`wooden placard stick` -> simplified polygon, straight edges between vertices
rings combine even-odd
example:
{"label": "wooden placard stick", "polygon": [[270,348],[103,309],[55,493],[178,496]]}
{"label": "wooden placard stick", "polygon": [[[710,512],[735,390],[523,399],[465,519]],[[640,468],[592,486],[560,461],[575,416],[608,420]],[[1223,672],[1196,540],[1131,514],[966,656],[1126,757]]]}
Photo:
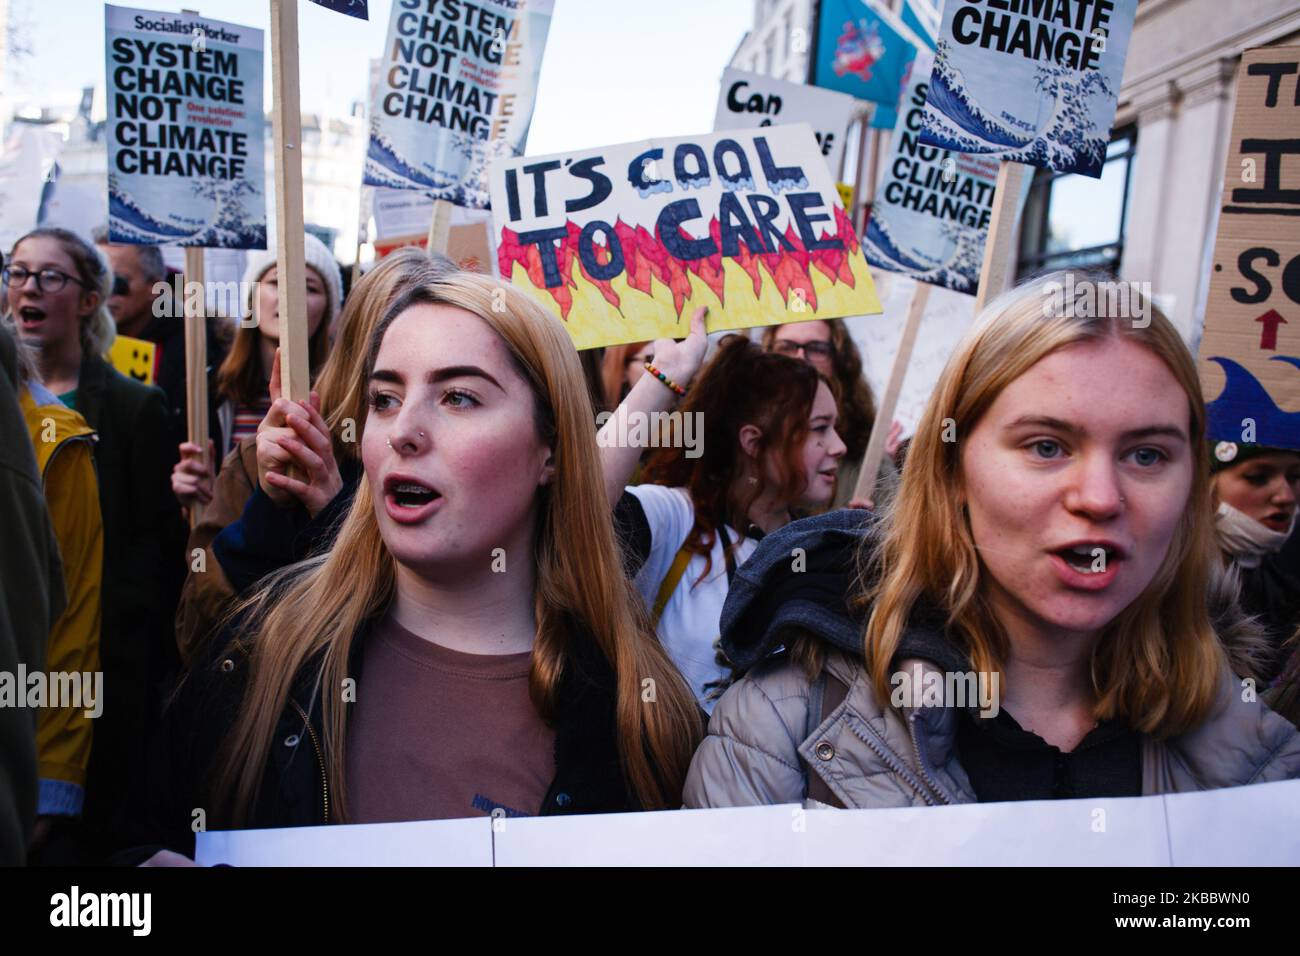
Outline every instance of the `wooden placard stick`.
{"label": "wooden placard stick", "polygon": [[986,241],[975,305],[975,315],[978,316],[986,304],[1007,288],[1010,278],[1010,267],[1014,253],[1012,246],[1016,233],[1015,222],[1021,188],[1026,167],[1020,163],[1003,160],[1000,165],[988,234]]}
{"label": "wooden placard stick", "polygon": [[282,395],[293,401],[307,401],[310,391],[309,338],[307,329],[299,71],[297,0],[270,0],[272,59],[273,136],[274,142],[277,263],[280,327],[280,358]]}
{"label": "wooden placard stick", "polygon": [[931,284],[918,282],[910,300],[907,317],[898,349],[895,355],[885,394],[878,408],[852,498],[874,499],[876,483],[885,451],[886,442],[917,335],[931,290]]}
{"label": "wooden placard stick", "polygon": [[[207,356],[206,345],[206,304],[204,262],[204,250],[200,247],[185,247],[184,288],[187,294],[183,297],[186,359],[186,400],[188,441],[202,449],[201,457],[211,468],[216,464],[207,460],[209,438]],[[203,506],[196,501],[189,509],[190,527],[195,527],[201,522]],[[199,295],[188,294],[197,288]]]}
{"label": "wooden placard stick", "polygon": [[439,253],[446,254],[453,207],[451,202],[444,200],[435,200],[431,217],[426,243],[426,250],[428,254]]}

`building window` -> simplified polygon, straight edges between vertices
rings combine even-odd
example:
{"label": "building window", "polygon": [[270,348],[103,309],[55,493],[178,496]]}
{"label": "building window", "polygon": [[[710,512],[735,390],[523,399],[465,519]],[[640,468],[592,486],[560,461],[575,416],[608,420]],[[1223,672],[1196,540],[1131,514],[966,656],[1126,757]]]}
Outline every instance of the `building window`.
{"label": "building window", "polygon": [[1109,144],[1101,179],[1072,174],[1061,174],[1040,168],[1035,171],[1022,221],[1017,276],[1018,280],[1033,274],[1065,268],[1096,269],[1118,275],[1122,257],[1131,196],[1130,184],[1132,163],[1136,146],[1136,128],[1131,126],[1115,131]]}

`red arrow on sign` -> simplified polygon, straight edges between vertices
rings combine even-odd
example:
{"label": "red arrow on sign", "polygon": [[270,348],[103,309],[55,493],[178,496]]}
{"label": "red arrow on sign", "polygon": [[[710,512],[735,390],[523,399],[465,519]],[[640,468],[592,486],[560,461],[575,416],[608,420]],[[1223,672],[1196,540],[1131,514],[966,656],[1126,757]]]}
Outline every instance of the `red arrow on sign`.
{"label": "red arrow on sign", "polygon": [[1277,330],[1279,324],[1287,324],[1287,322],[1275,308],[1258,317],[1255,321],[1263,324],[1264,327],[1261,334],[1260,349],[1276,350]]}

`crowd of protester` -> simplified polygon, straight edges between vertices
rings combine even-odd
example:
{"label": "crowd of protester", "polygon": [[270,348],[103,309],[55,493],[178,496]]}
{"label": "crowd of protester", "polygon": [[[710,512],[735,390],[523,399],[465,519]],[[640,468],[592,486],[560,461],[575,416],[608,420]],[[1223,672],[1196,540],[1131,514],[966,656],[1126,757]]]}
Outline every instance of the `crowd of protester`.
{"label": "crowd of protester", "polygon": [[[276,250],[250,254],[241,315],[207,318],[209,448],[189,442],[184,326],[159,289],[174,280],[159,250],[38,228],[4,251],[0,335],[0,671],[102,674],[101,701],[0,708],[0,862],[185,864],[193,854],[196,810],[208,829],[776,804],[860,808],[1185,792],[1300,777],[1300,544],[1296,532],[1300,451],[1209,438],[1193,355],[1154,305],[1147,326],[1116,316],[1043,315],[1040,278],[989,303],[949,361],[910,440],[894,422],[878,474],[858,474],[878,412],[858,348],[842,321],[791,322],[710,339],[698,308],[686,337],[576,351],[561,321],[509,285],[408,248],[381,259],[348,290],[327,247],[306,236],[306,306],[312,391],[304,401],[282,395]],[[104,356],[118,333],[154,344],[154,386],[118,372]],[[697,428],[694,444],[620,441],[635,420]],[[898,690],[969,673],[979,699],[931,701]]]}

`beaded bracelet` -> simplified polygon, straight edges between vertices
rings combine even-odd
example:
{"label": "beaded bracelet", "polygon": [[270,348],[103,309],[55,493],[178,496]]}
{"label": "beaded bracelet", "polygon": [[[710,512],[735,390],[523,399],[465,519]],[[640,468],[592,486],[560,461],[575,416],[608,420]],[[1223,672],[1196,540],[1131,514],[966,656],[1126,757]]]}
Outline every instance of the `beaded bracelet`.
{"label": "beaded bracelet", "polygon": [[645,369],[680,397],[684,397],[687,393],[687,389],[680,386],[670,379],[662,372],[649,362],[645,362]]}

